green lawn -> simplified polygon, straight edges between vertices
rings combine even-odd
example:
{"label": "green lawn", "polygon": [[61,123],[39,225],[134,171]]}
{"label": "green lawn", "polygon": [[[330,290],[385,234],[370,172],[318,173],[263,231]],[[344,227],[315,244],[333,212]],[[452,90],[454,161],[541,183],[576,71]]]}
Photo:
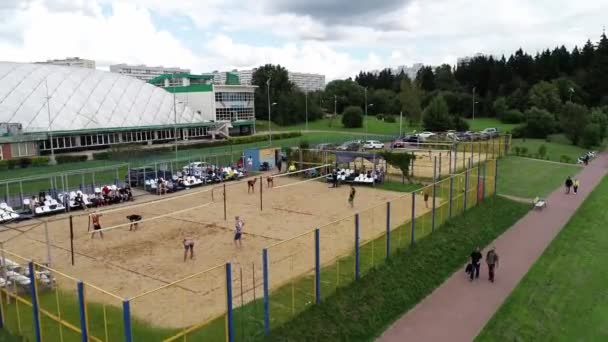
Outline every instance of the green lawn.
{"label": "green lawn", "polygon": [[515,154],[515,147],[527,148],[527,154],[532,155],[529,157],[536,157],[540,146],[543,145],[546,147],[548,159],[552,161],[562,161],[562,156],[567,156],[570,160],[571,163],[576,163],[577,158],[590,150],[570,144],[568,142],[563,136],[557,135],[549,142],[543,139],[524,139],[513,139],[512,144],[511,153]]}
{"label": "green lawn", "polygon": [[[360,128],[344,128],[341,121],[341,117],[339,114],[335,119],[325,118],[309,122],[308,129],[310,130],[323,131],[341,131],[355,133],[365,133],[365,124]],[[399,135],[399,119],[397,116],[397,122],[391,123],[385,121],[379,120],[374,116],[369,115],[367,120],[368,124],[368,132],[374,134]],[[272,129],[278,131],[302,131],[306,129],[305,123],[287,126],[280,126],[273,123]],[[256,132],[268,131],[268,121],[260,120],[256,120]],[[402,129],[404,133],[405,133],[417,128],[410,128],[406,119],[404,119]]]}
{"label": "green lawn", "polygon": [[466,119],[466,121],[469,125],[471,131],[480,131],[486,128],[497,128],[500,133],[510,133],[518,124],[506,124],[501,122],[497,119],[493,118],[477,118],[473,120],[471,119]]}
{"label": "green lawn", "polygon": [[[271,332],[270,340],[277,341],[365,341],[372,340],[405,312],[414,306],[462,265],[473,247],[487,244],[513,224],[529,210],[529,206],[517,203],[498,197],[492,197],[477,207],[470,209],[465,216],[460,216],[446,223],[432,234],[418,240],[414,248],[399,249],[391,247],[392,256],[386,263],[381,262],[374,268],[367,268],[366,276],[341,288],[330,292],[331,296],[323,296],[322,305],[308,307],[292,320]],[[375,241],[376,260],[383,257],[385,250],[385,238]],[[365,256],[365,263],[369,263],[373,244],[367,243],[360,253]],[[336,267],[324,269],[327,276],[335,278]],[[345,258],[342,265],[350,265],[353,260]],[[407,226],[402,228],[408,235],[410,230]],[[391,234],[391,240],[394,234],[400,234],[398,230]],[[352,268],[346,267],[345,273]]]}
{"label": "green lawn", "polygon": [[498,193],[508,195],[526,198],[533,198],[537,196],[546,196],[562,184],[565,180],[567,176],[572,176],[578,173],[582,169],[578,166],[552,163],[544,161],[528,159],[514,156],[509,156],[498,161],[499,166],[497,183]]}
{"label": "green lawn", "polygon": [[608,282],[608,231],[605,224],[608,220],[608,212],[605,205],[608,200],[608,178],[604,178],[600,185],[596,188],[520,283],[479,335],[476,341],[608,341],[608,293],[606,289]]}
{"label": "green lawn", "polygon": [[417,184],[397,182],[395,181],[384,181],[386,182],[376,185],[376,188],[384,190],[400,192],[409,192],[416,191],[419,189],[423,187],[423,185]]}

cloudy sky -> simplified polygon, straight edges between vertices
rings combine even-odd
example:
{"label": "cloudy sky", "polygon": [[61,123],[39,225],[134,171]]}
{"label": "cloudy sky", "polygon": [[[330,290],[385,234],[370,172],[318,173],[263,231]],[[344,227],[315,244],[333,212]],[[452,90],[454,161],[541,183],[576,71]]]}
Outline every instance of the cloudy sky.
{"label": "cloudy sky", "polygon": [[520,46],[532,52],[542,48],[564,44],[570,48],[589,39],[597,41],[604,25],[608,24],[608,1],[602,0],[285,0],[0,0],[0,60],[26,62],[73,56],[94,59],[100,69],[119,62],[186,67],[198,72],[251,68],[266,63],[279,63],[294,71],[323,73],[330,79],[349,77],[360,71],[422,62],[426,64],[455,63],[457,57],[471,55],[479,52],[495,54],[509,53]]}

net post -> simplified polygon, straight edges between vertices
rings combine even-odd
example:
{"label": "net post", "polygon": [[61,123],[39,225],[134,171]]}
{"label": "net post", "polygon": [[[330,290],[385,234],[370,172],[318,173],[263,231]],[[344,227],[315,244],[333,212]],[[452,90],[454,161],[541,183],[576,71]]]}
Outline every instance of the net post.
{"label": "net post", "polygon": [[386,258],[389,259],[390,255],[390,232],[391,232],[390,228],[391,220],[390,221],[391,207],[390,202],[387,202],[386,209]]}
{"label": "net post", "polygon": [[359,245],[360,235],[359,222],[359,213],[355,214],[355,280],[359,280],[359,270],[360,272],[359,261],[360,252]]}
{"label": "net post", "polygon": [[223,187],[223,199],[224,215],[224,219],[226,222],[227,218],[227,207],[226,190],[226,185],[224,182]]}
{"label": "net post", "polygon": [[263,183],[262,176],[260,176],[260,211],[263,211]]}
{"label": "net post", "polygon": [[232,280],[231,263],[227,262],[225,266],[226,278],[226,288],[227,320],[227,329],[228,327],[227,336],[227,342],[233,342],[234,338],[233,328],[232,297]]}
{"label": "net post", "polygon": [[264,306],[264,329],[265,335],[269,336],[270,329],[269,314],[270,316],[269,307],[269,280],[268,275],[269,277],[268,262],[268,252],[265,247],[262,252],[263,264],[263,294],[264,298],[263,302]]}
{"label": "net post", "polygon": [[450,180],[449,199],[449,216],[450,220],[452,218],[453,204],[453,184],[454,176],[450,176]]}
{"label": "net post", "polygon": [[29,270],[30,286],[32,304],[33,312],[33,318],[35,337],[36,342],[40,342],[42,338],[41,335],[40,316],[39,312],[38,299],[34,269],[34,265],[33,261],[29,261],[28,266]]}
{"label": "net post", "polygon": [[319,304],[321,299],[320,278],[320,232],[318,227],[315,230],[315,294],[316,304]]}
{"label": "net post", "polygon": [[433,233],[435,229],[436,209],[436,195],[437,175],[437,158],[435,155],[434,159],[433,174],[433,201],[432,206],[433,204],[432,211],[432,231]]}
{"label": "net post", "polygon": [[471,164],[471,159],[469,159],[469,166],[465,171],[465,184],[464,197],[464,201],[463,214],[466,213],[467,207],[468,188],[469,182],[469,172]]}
{"label": "net post", "polygon": [[413,246],[415,242],[415,207],[416,191],[412,192],[412,197],[411,216],[411,246]]}
{"label": "net post", "polygon": [[78,296],[79,314],[80,320],[81,336],[82,342],[88,342],[88,327],[87,322],[86,311],[84,291],[84,286],[83,282],[79,280],[77,283],[77,292]]}
{"label": "net post", "polygon": [[132,342],[131,318],[130,309],[130,302],[128,299],[124,299],[123,302],[123,314],[124,336],[124,341],[127,342]]}
{"label": "net post", "polygon": [[495,159],[494,179],[494,194],[497,194],[497,189],[498,167],[498,159]]}

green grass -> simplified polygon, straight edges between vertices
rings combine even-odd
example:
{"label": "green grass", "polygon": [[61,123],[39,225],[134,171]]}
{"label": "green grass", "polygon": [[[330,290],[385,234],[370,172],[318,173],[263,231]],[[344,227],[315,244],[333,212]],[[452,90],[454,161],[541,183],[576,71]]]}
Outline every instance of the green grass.
{"label": "green grass", "polygon": [[565,180],[567,176],[572,176],[578,173],[582,169],[578,166],[552,163],[513,156],[509,156],[498,161],[499,165],[498,180],[498,193],[508,195],[526,198],[534,198],[537,196],[546,196],[562,184]]}
{"label": "green grass", "polygon": [[419,184],[405,183],[393,181],[386,181],[384,182],[376,185],[376,188],[379,189],[391,191],[402,192],[409,192],[416,191],[423,187],[423,186]]}
{"label": "green grass", "polygon": [[476,341],[608,341],[608,294],[605,289],[608,282],[608,248],[608,231],[605,224],[608,219],[608,212],[605,205],[608,200],[608,178],[604,178],[600,184],[587,199],[531,269],[479,335]]}
{"label": "green grass", "polygon": [[[361,279],[335,291],[328,297],[324,295],[322,304],[318,306],[310,306],[294,319],[271,332],[270,340],[293,341],[339,341],[354,340],[359,341],[372,340],[404,312],[411,308],[440,284],[463,264],[474,246],[487,244],[509,227],[529,210],[529,206],[512,202],[498,197],[492,197],[478,207],[470,209],[466,215],[451,220],[427,238],[418,240],[415,248],[391,249],[394,256],[385,263],[379,261],[376,267],[364,266],[370,263],[369,256],[375,245],[376,260],[382,257],[386,250],[384,238],[368,243],[361,250],[362,259],[361,264],[367,275]],[[336,267],[323,269],[331,277],[333,271],[335,279]],[[350,265],[351,259],[344,258],[343,265]],[[409,235],[408,225],[402,228]],[[399,234],[399,229],[390,234]]]}
{"label": "green grass", "polygon": [[[325,118],[309,122],[308,129],[316,131],[340,131],[354,133],[365,133],[365,121],[361,128],[344,128],[341,121],[341,117],[339,114],[335,119]],[[367,128],[369,133],[375,134],[399,135],[399,120],[397,116],[397,122],[391,123],[385,121],[379,120],[374,116],[369,115],[367,120],[368,126]],[[302,131],[306,129],[305,123],[286,126],[280,126],[274,123],[272,123],[272,131]],[[256,120],[256,132],[268,131],[268,121],[260,120]],[[416,129],[409,126],[407,120],[404,118],[402,129],[404,133]]]}
{"label": "green grass", "polygon": [[501,122],[497,119],[493,118],[475,118],[475,120],[470,119],[466,119],[466,121],[469,125],[469,130],[474,131],[480,131],[486,128],[497,128],[500,133],[506,133],[511,132],[514,128],[518,126],[518,124],[506,124]]}
{"label": "green grass", "polygon": [[566,139],[560,136],[556,136],[550,143],[543,139],[524,139],[513,139],[511,151],[515,155],[515,147],[527,148],[527,154],[534,158],[538,153],[539,148],[542,144],[546,147],[548,160],[557,162],[562,161],[562,156],[567,156],[570,160],[571,163],[576,163],[577,158],[590,150],[567,143]]}

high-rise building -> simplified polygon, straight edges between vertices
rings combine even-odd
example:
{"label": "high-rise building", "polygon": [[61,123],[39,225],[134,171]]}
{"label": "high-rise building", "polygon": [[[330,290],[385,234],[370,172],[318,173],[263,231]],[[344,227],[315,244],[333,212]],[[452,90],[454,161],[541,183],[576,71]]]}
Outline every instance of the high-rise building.
{"label": "high-rise building", "polygon": [[159,76],[167,74],[189,74],[191,70],[187,69],[183,69],[176,67],[162,67],[164,66],[151,67],[144,65],[137,65],[118,64],[110,66],[110,72],[118,73],[140,79],[140,80],[149,81]]}
{"label": "high-rise building", "polygon": [[[306,73],[292,72],[288,71],[288,76],[290,81],[303,91],[308,92],[320,90],[325,90],[325,75]],[[226,84],[226,74],[236,74],[240,80],[240,84],[245,85],[251,85],[253,74],[257,69],[249,69],[247,70],[233,70],[229,72],[221,72],[215,71],[211,73],[214,77],[213,84]]]}
{"label": "high-rise building", "polygon": [[61,66],[78,67],[93,69],[95,69],[96,65],[94,60],[82,59],[78,57],[68,57],[64,59],[60,59],[48,60],[44,62],[36,62],[36,64],[48,64]]}
{"label": "high-rise building", "polygon": [[[395,68],[388,68],[392,71],[390,72],[394,75],[397,75],[403,72],[411,79],[415,78],[418,72],[424,65],[421,63],[415,63],[414,65],[408,66],[402,65],[404,66],[399,66]],[[382,70],[372,70],[371,73],[377,76],[381,71]]]}

